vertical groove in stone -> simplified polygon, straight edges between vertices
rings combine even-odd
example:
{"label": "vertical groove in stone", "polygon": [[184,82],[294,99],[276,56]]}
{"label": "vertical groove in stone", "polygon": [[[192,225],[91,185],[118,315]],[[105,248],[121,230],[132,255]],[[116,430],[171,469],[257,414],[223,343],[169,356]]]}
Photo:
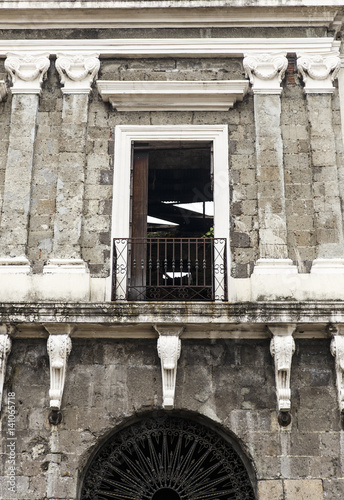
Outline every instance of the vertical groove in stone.
{"label": "vertical groove in stone", "polygon": [[335,258],[344,257],[342,215],[337,169],[335,136],[332,123],[332,94],[307,94],[307,105],[310,128],[310,140],[313,175],[313,193],[315,216],[315,227],[317,240],[318,258]]}
{"label": "vertical groove in stone", "polygon": [[279,95],[254,94],[254,103],[256,130],[256,145],[259,223],[259,240],[260,257],[268,259],[288,259],[284,180],[283,157],[283,148],[281,132],[281,104]]}
{"label": "vertical groove in stone", "polygon": [[12,98],[11,121],[8,153],[6,167],[1,226],[0,247],[0,256],[5,257],[19,257],[26,256],[27,251],[28,229],[30,205],[34,148],[36,133],[36,127],[39,98],[38,94],[14,94]]}

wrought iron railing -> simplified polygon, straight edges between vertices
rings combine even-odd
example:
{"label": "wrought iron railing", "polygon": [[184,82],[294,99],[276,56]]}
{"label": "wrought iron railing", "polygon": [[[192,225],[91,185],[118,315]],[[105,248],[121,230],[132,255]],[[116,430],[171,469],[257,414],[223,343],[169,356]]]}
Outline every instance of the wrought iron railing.
{"label": "wrought iron railing", "polygon": [[113,240],[113,293],[112,300],[121,300],[174,301],[179,300],[222,301],[227,300],[226,279],[226,239],[219,238],[122,238]]}

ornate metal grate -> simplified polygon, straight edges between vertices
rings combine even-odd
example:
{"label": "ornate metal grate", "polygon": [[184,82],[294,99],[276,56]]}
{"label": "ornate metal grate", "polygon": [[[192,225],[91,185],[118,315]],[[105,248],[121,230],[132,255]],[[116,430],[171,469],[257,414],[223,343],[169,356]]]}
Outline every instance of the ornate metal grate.
{"label": "ornate metal grate", "polygon": [[187,420],[165,415],[157,418],[147,418],[115,434],[96,455],[87,471],[82,489],[81,500],[229,500],[255,500],[255,494],[246,469],[237,452],[218,434],[200,424]]}
{"label": "ornate metal grate", "polygon": [[221,301],[226,300],[226,239],[216,238],[133,238],[125,239],[114,239],[113,252],[113,300],[180,300]]}

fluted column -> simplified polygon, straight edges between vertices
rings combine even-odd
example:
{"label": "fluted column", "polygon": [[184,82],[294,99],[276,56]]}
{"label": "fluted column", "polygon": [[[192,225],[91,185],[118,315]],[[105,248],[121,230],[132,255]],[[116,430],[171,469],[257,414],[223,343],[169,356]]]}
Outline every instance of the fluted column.
{"label": "fluted column", "polygon": [[28,229],[33,165],[33,157],[36,134],[36,126],[38,109],[42,83],[50,64],[48,54],[9,54],[5,62],[5,68],[12,81],[11,91],[12,95],[12,100],[9,144],[5,175],[4,194],[0,227],[0,272],[22,272],[26,273],[30,271],[30,266],[27,256]]}
{"label": "fluted column", "polygon": [[310,135],[310,143],[313,174],[313,195],[315,214],[315,223],[317,242],[317,258],[313,263],[311,273],[344,273],[344,246],[342,213],[336,157],[336,150],[335,135],[332,122],[332,95],[334,91],[333,82],[337,76],[340,68],[340,61],[338,52],[324,55],[299,55],[297,63],[299,72],[304,82],[304,90],[306,95]]}
{"label": "fluted column", "polygon": [[62,125],[57,183],[56,210],[54,228],[54,239],[52,257],[44,268],[44,273],[61,272],[87,272],[87,268],[81,256],[81,237],[84,191],[86,156],[86,144],[89,95],[92,83],[97,75],[100,63],[97,54],[66,55],[57,54],[56,67],[61,79],[63,96]]}
{"label": "fluted column", "polygon": [[280,95],[282,90],[280,84],[284,77],[288,62],[285,54],[253,54],[244,56],[244,67],[247,75],[250,79],[254,95],[254,110],[256,130],[256,149],[259,231],[259,243],[260,257],[256,264],[254,272],[259,274],[272,273],[296,273],[297,269],[288,257],[284,177],[282,136],[281,131],[281,108]]}

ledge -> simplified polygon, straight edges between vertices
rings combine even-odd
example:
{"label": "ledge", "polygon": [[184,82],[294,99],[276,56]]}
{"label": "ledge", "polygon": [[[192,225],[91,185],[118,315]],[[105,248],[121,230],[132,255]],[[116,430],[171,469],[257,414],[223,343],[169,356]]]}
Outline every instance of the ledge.
{"label": "ledge", "polygon": [[0,40],[0,57],[6,57],[8,53],[18,52],[22,53],[43,52],[53,55],[60,53],[66,54],[71,53],[96,53],[103,57],[119,57],[123,56],[135,58],[148,57],[240,57],[252,53],[278,53],[282,52],[293,53],[307,53],[324,54],[339,50],[341,42],[329,37],[321,37],[317,38],[186,38],[108,39],[89,39],[85,40],[75,39],[66,40],[62,39],[26,39],[24,45],[22,40]]}
{"label": "ledge", "polygon": [[220,81],[105,81],[97,80],[98,90],[104,102],[110,102],[113,108],[119,111],[213,111],[226,111],[234,106],[237,100],[242,101],[248,90],[249,82],[244,80]]}
{"label": "ledge", "polygon": [[0,323],[15,325],[16,331],[13,336],[19,338],[46,338],[48,334],[43,325],[73,325],[73,338],[156,338],[155,324],[185,325],[183,338],[207,339],[218,338],[246,338],[251,339],[271,337],[266,325],[275,325],[298,324],[295,338],[330,338],[326,328],[329,323],[344,324],[344,301],[308,302],[295,302],[282,301],[274,302],[237,303],[173,302],[135,302],[86,304],[82,303],[34,303],[0,304]]}

